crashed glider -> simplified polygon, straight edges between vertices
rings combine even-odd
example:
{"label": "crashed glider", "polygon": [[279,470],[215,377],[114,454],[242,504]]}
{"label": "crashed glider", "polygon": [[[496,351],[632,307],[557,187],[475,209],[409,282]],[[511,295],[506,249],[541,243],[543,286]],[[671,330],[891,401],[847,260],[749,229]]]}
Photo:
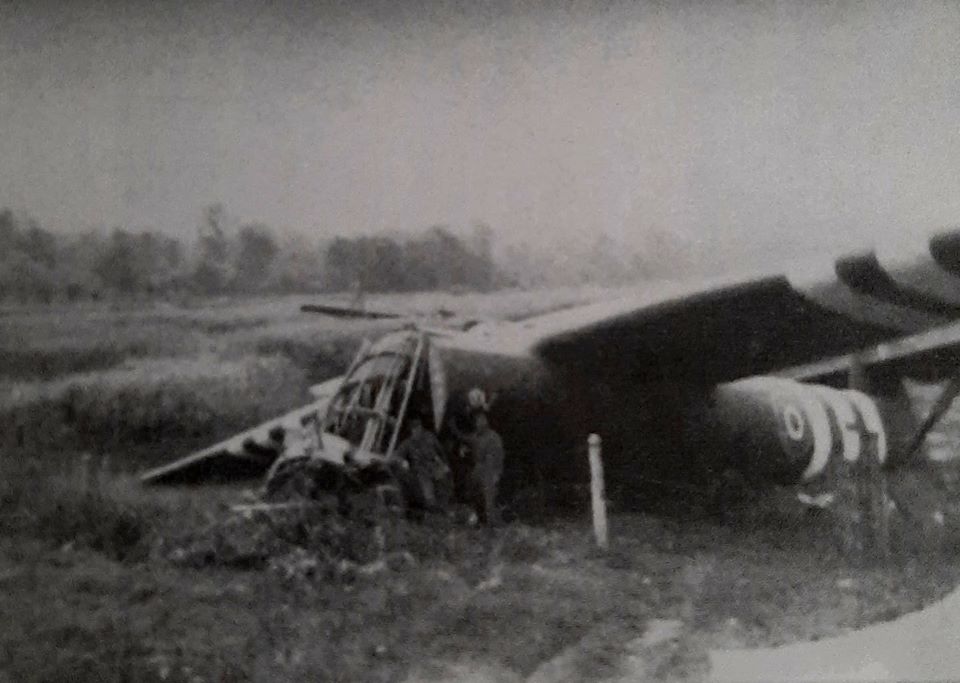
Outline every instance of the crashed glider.
{"label": "crashed glider", "polygon": [[[853,462],[869,451],[889,467],[906,462],[922,450],[924,436],[957,392],[952,382],[930,415],[916,417],[904,390],[904,379],[951,380],[957,370],[960,341],[960,230],[917,239],[912,247],[840,255],[809,267],[692,283],[646,284],[623,298],[569,308],[518,321],[487,321],[452,329],[405,329],[364,348],[346,374],[321,386],[309,405],[194,455],[146,473],[142,480],[153,483],[194,480],[213,474],[243,476],[264,473],[289,446],[294,435],[317,434],[322,455],[335,460],[373,431],[377,438],[365,444],[382,455],[395,445],[410,405],[432,417],[431,425],[442,437],[449,436],[449,421],[463,419],[473,390],[492,398],[489,417],[509,450],[506,483],[518,489],[526,483],[579,474],[586,434],[600,433],[616,484],[629,487],[632,478],[704,479],[731,467],[757,483],[790,484],[816,482],[838,458]],[[313,310],[336,315],[324,305]],[[376,318],[400,316],[386,311]]]}

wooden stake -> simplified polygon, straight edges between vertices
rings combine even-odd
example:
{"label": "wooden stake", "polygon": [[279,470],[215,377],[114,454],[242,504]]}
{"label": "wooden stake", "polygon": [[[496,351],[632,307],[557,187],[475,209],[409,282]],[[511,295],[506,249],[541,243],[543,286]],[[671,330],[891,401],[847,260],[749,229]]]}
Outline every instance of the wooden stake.
{"label": "wooden stake", "polygon": [[597,546],[603,550],[608,550],[608,535],[603,467],[601,456],[601,438],[596,434],[591,434],[588,439],[588,449],[591,477],[591,494],[593,527]]}

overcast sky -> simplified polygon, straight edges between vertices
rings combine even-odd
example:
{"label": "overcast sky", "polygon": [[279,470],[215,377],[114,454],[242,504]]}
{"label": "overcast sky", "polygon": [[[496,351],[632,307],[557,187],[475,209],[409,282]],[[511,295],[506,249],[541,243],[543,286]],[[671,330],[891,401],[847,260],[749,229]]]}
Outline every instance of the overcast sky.
{"label": "overcast sky", "polygon": [[485,221],[506,239],[541,236],[560,243],[602,231],[649,249],[668,239],[744,264],[816,250],[854,247],[908,231],[925,232],[960,221],[960,3],[675,3],[395,2],[286,3],[192,2],[0,2],[0,204],[31,213],[49,228],[67,231],[95,225],[161,229],[192,236],[204,205],[221,201],[233,215],[303,232],[358,233]]}

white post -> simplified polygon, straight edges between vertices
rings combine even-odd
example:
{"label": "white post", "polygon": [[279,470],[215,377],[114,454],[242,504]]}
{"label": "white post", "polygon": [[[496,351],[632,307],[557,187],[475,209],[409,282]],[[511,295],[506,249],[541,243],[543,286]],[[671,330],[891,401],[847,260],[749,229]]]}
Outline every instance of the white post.
{"label": "white post", "polygon": [[601,438],[596,434],[591,434],[588,439],[588,449],[591,477],[591,493],[593,526],[597,546],[604,550],[608,549],[608,537],[603,468],[601,457]]}

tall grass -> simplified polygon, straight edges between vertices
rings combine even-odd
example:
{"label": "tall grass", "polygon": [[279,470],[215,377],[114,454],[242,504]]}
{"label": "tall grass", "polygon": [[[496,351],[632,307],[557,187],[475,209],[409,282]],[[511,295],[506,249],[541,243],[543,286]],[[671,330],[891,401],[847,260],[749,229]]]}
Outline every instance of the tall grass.
{"label": "tall grass", "polygon": [[112,477],[98,470],[101,462],[87,456],[67,464],[59,463],[55,465],[34,459],[20,459],[6,458],[0,465],[0,532],[6,537],[24,536],[57,547],[95,550],[117,561],[136,561],[148,558],[155,531],[171,517],[170,510],[152,500],[146,499],[131,481]]}
{"label": "tall grass", "polygon": [[295,406],[304,398],[308,382],[304,372],[283,356],[250,356],[234,359],[222,359],[212,355],[188,359],[141,359],[106,371],[74,374],[49,382],[9,382],[0,384],[0,427],[9,434],[19,425],[32,445],[66,442],[93,448],[137,444],[157,444],[178,439],[214,437],[273,416]]}
{"label": "tall grass", "polygon": [[[112,367],[130,358],[178,357],[187,358],[208,353],[230,356],[259,352],[258,348],[282,340],[321,344],[341,337],[354,338],[384,327],[366,321],[337,319],[300,313],[299,307],[315,297],[289,296],[257,299],[209,301],[197,308],[184,308],[154,301],[124,307],[100,305],[29,309],[3,312],[0,328],[0,378],[51,380],[63,375]],[[506,292],[456,295],[435,293],[372,296],[366,304],[372,309],[385,309],[403,314],[429,315],[441,309],[454,311],[466,317],[512,318],[599,296],[604,291],[571,289],[547,292]]]}
{"label": "tall grass", "polygon": [[196,310],[167,307],[148,307],[144,310],[115,310],[105,307],[60,310],[56,315],[46,312],[29,311],[4,316],[0,344],[0,377],[51,380],[63,375],[112,367],[132,358],[183,357],[188,358],[210,353],[218,353],[228,344],[233,333],[253,330],[297,316],[297,309],[278,302],[272,307],[252,310],[210,307]]}
{"label": "tall grass", "polygon": [[[376,337],[398,323],[343,320],[300,313],[299,307],[313,297],[289,297],[210,301],[195,309],[152,303],[5,311],[0,326],[0,449],[26,438],[28,447],[48,447],[46,457],[57,458],[62,446],[126,452],[125,457],[151,454],[155,461],[175,456],[287,411],[308,399],[306,388],[345,369],[363,336]],[[369,307],[413,314],[429,314],[440,309],[455,310],[466,316],[513,317],[583,298],[583,291],[573,290],[549,294],[523,292],[455,295],[436,293],[370,298]]]}

